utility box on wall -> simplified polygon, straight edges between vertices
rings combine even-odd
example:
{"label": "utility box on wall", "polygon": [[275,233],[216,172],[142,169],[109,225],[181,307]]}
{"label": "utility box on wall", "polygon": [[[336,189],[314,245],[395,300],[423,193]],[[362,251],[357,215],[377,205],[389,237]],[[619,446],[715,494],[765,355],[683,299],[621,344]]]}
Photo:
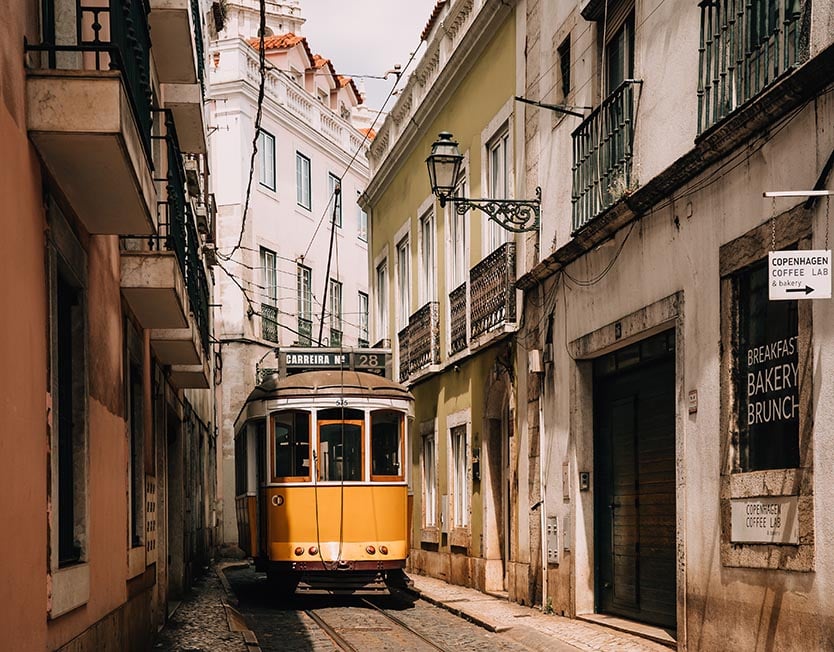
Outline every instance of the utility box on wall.
{"label": "utility box on wall", "polygon": [[559,564],[559,559],[558,525],[558,517],[554,516],[548,516],[546,520],[547,552],[547,560],[548,564]]}

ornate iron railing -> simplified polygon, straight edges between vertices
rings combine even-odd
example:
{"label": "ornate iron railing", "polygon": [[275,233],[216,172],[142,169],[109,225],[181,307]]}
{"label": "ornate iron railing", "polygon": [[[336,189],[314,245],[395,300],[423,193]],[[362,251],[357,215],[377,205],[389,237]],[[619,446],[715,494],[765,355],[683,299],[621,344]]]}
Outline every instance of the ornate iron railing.
{"label": "ornate iron railing", "polygon": [[466,349],[468,341],[467,334],[467,283],[464,282],[449,294],[450,316],[450,354],[454,354]]}
{"label": "ornate iron railing", "polygon": [[269,304],[261,304],[261,312],[262,338],[272,342],[278,342],[278,310],[276,306]]}
{"label": "ornate iron railing", "polygon": [[149,5],[143,0],[110,0],[108,6],[87,5],[81,0],[75,2],[76,36],[75,43],[57,43],[56,22],[65,20],[65,10],[56,15],[55,0],[43,0],[43,44],[25,46],[26,51],[45,52],[45,64],[49,69],[72,70],[121,70],[132,110],[148,161],[152,162],[151,136],[152,118],[152,94],[150,80],[150,39],[148,25]]}
{"label": "ornate iron railing", "polygon": [[626,80],[593,111],[572,134],[573,144],[573,156],[572,223],[575,232],[626,194],[632,189],[631,167],[634,124],[635,90],[642,82],[638,80]]}
{"label": "ornate iron railing", "polygon": [[207,278],[202,261],[199,256],[199,239],[190,205],[186,205],[185,233],[186,237],[186,265],[185,278],[186,288],[189,298],[190,309],[200,334],[204,351],[207,355],[209,347],[209,312],[208,305],[209,295]]}
{"label": "ornate iron railing", "polygon": [[197,63],[197,74],[200,85],[203,98],[205,97],[205,57],[203,36],[201,18],[200,4],[199,0],[191,0],[191,11],[194,28],[195,47]]}
{"label": "ornate iron railing", "polygon": [[516,318],[516,307],[515,286],[516,250],[514,242],[507,242],[499,247],[470,270],[471,337],[475,338],[498,326],[509,323],[514,323]]}
{"label": "ornate iron railing", "polygon": [[301,346],[311,346],[312,342],[312,320],[299,316],[298,319],[298,344]]}
{"label": "ornate iron railing", "polygon": [[698,133],[703,132],[759,93],[783,73],[808,56],[807,46],[802,35],[801,16],[803,8],[809,8],[810,0],[703,0],[699,4],[701,10],[698,99]]}
{"label": "ornate iron railing", "polygon": [[426,304],[412,314],[409,320],[409,359],[410,373],[413,374],[429,366],[440,363],[439,322],[439,303],[435,301]]}
{"label": "ornate iron railing", "polygon": [[407,381],[410,375],[411,363],[410,365],[409,344],[410,327],[408,325],[398,332],[399,356],[399,382],[403,383]]}

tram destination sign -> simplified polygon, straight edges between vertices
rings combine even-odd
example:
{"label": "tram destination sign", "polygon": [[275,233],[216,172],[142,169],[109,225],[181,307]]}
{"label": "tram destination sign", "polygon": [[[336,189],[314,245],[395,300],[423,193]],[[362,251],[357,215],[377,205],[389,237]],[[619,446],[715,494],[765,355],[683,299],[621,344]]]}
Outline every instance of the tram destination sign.
{"label": "tram destination sign", "polygon": [[281,375],[288,375],[305,371],[330,369],[335,370],[348,370],[361,371],[383,375],[388,375],[390,353],[387,349],[338,349],[316,348],[292,348],[279,350],[278,355],[280,371]]}
{"label": "tram destination sign", "polygon": [[831,250],[784,250],[770,252],[768,258],[768,274],[769,300],[815,299],[831,298]]}

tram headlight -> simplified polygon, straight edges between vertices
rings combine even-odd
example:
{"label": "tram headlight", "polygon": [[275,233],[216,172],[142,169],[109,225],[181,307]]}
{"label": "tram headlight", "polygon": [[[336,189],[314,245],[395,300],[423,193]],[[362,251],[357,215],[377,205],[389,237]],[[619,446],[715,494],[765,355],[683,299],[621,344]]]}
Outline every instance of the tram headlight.
{"label": "tram headlight", "polygon": [[379,549],[381,553],[381,554],[386,555],[388,554],[388,550],[387,546],[382,545]]}
{"label": "tram headlight", "polygon": [[316,555],[318,552],[318,548],[315,546],[310,546],[308,550],[308,553],[311,555]]}
{"label": "tram headlight", "polygon": [[294,549],[294,553],[296,556],[300,556],[303,554],[304,550],[303,548],[299,546]]}
{"label": "tram headlight", "polygon": [[371,555],[375,554],[376,551],[374,547],[375,546],[369,545],[366,548],[366,552]]}

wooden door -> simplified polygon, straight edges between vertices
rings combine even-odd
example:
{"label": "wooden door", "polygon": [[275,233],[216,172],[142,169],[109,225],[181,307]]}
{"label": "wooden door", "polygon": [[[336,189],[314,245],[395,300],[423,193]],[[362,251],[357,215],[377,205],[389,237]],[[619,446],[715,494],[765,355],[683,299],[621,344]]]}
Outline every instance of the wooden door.
{"label": "wooden door", "polygon": [[670,628],[676,626],[675,499],[675,379],[673,341],[663,347],[634,345],[635,351],[618,352],[616,361],[606,360],[596,365],[595,388],[595,494],[597,610]]}

